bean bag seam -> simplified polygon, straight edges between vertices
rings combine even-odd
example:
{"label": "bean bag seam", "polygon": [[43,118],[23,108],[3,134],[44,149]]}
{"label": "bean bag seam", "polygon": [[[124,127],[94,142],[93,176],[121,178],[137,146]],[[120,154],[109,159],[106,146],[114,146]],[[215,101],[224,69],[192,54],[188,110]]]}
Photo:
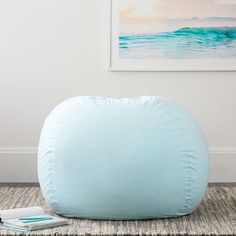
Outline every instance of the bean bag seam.
{"label": "bean bag seam", "polygon": [[196,170],[196,155],[192,154],[193,152],[194,151],[189,148],[192,145],[189,145],[189,143],[191,139],[189,138],[188,137],[182,125],[181,131],[185,148],[182,150],[183,154],[183,156],[181,162],[182,162],[185,173],[185,202],[183,206],[180,211],[180,214],[183,214],[190,213],[191,209],[192,203],[195,188],[195,183],[196,179],[193,178],[194,174],[194,173]]}
{"label": "bean bag seam", "polygon": [[[52,139],[48,142],[53,144],[50,148],[49,146],[47,152],[45,152],[46,158],[44,157],[46,159],[45,164],[48,168],[47,172],[47,176],[45,176],[46,181],[46,185],[48,200],[50,202],[50,206],[52,207],[55,212],[60,213],[60,207],[57,201],[55,185],[53,183],[54,169],[56,168],[53,168],[52,164],[55,163],[54,160],[56,152],[56,147],[58,144],[58,138],[59,136],[55,133],[60,133],[59,129],[62,129],[63,125],[63,123],[65,120],[69,111],[71,110],[73,103],[64,110],[62,108],[63,113],[59,116],[61,118],[57,120],[56,126],[55,124],[51,126],[51,130],[52,134],[49,139]],[[54,112],[57,113],[57,109],[55,109]],[[46,153],[50,151],[50,155]]]}

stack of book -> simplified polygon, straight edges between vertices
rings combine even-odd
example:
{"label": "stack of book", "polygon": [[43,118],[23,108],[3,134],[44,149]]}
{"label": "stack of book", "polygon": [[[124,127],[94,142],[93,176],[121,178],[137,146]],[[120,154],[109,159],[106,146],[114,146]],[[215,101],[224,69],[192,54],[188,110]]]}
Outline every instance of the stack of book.
{"label": "stack of book", "polygon": [[41,207],[31,207],[27,208],[22,208],[6,210],[0,210],[0,228],[5,229],[9,229],[24,232],[35,230],[39,230],[49,228],[65,225],[69,222],[66,219],[55,217],[51,215],[47,215]]}

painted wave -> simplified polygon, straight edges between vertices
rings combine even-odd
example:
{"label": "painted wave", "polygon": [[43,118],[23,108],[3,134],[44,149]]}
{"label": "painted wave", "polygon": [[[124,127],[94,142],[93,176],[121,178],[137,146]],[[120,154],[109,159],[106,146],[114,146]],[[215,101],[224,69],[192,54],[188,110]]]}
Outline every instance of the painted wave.
{"label": "painted wave", "polygon": [[130,35],[120,35],[119,42],[120,56],[126,58],[164,58],[183,59],[212,58],[236,58],[236,27],[197,27],[195,28],[184,28],[171,32],[167,32],[152,34]]}

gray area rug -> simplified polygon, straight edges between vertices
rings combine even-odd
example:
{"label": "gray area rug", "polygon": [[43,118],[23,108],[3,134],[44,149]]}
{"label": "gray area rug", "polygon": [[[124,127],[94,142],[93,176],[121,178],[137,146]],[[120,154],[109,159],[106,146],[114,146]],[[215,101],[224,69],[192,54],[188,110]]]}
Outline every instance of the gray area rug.
{"label": "gray area rug", "polygon": [[[61,227],[28,233],[25,235],[236,235],[236,185],[228,186],[217,185],[215,186],[210,186],[206,196],[197,210],[193,214],[179,218],[154,220],[136,221],[105,221],[70,219],[68,226]],[[6,209],[33,206],[40,206],[44,208],[46,212],[52,214],[44,202],[40,189],[37,185],[18,185],[14,186],[4,185],[0,185],[0,209]],[[23,233],[16,233],[12,231],[0,230],[0,235],[19,235]]]}

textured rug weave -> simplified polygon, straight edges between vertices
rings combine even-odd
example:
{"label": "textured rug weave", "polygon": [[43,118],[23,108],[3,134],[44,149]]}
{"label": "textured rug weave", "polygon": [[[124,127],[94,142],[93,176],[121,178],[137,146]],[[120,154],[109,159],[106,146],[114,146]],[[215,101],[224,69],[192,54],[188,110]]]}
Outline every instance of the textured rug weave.
{"label": "textured rug weave", "polygon": [[[206,196],[197,210],[193,214],[179,218],[171,219],[136,221],[102,221],[88,220],[70,219],[68,226],[61,227],[27,233],[27,235],[236,235],[236,186],[210,186]],[[44,208],[46,212],[52,214],[45,204],[39,187],[34,185],[30,186],[21,185],[15,186],[0,185],[0,209],[6,209],[33,206],[40,206]],[[20,233],[16,233],[12,231],[0,230],[0,235],[20,235]]]}

